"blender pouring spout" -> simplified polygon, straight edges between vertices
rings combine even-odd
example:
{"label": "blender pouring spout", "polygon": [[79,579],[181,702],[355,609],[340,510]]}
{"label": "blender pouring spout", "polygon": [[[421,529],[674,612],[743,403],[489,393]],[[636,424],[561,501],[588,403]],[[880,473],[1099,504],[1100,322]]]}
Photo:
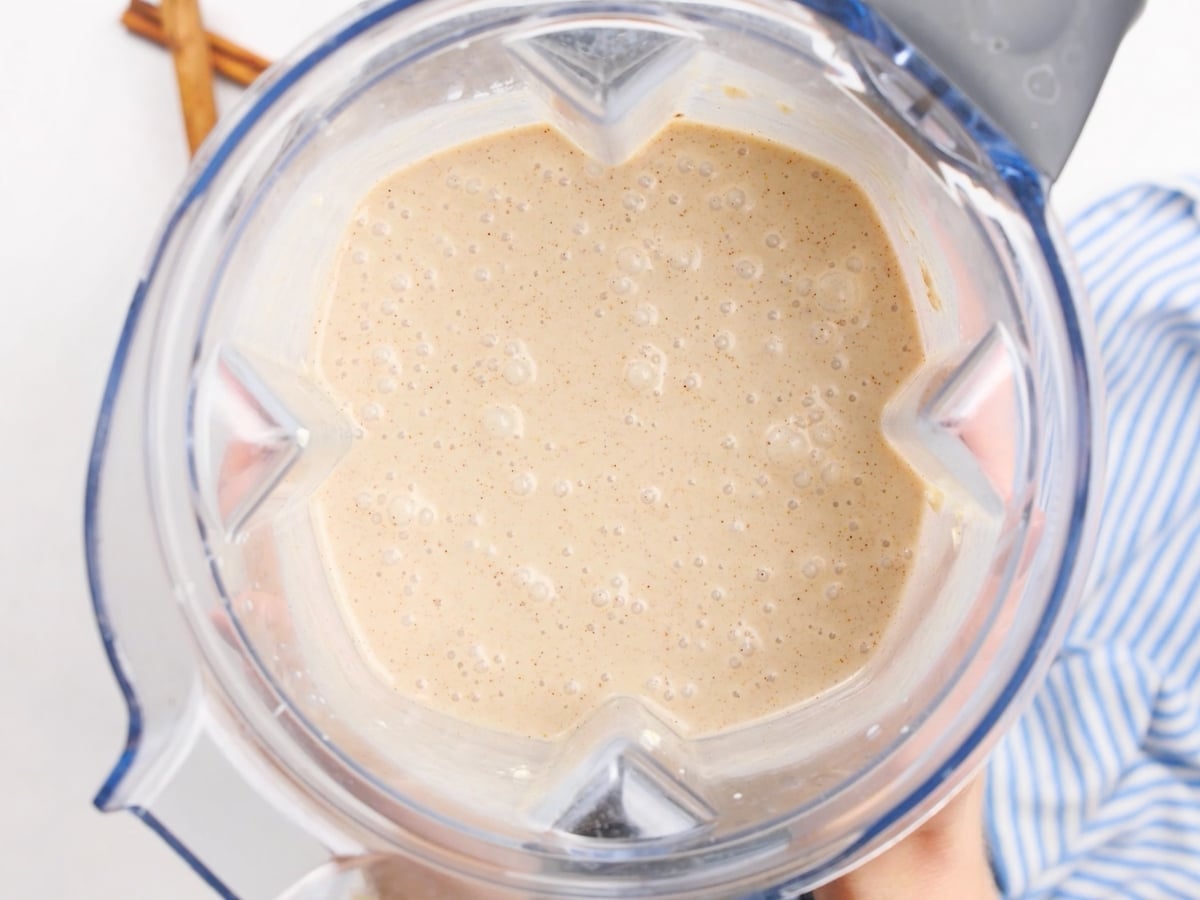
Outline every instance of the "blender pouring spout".
{"label": "blender pouring spout", "polygon": [[873,0],[871,5],[982,111],[1027,157],[1041,173],[1053,181],[1060,174],[1078,138],[1120,42],[1143,8],[1145,0],[898,0]]}

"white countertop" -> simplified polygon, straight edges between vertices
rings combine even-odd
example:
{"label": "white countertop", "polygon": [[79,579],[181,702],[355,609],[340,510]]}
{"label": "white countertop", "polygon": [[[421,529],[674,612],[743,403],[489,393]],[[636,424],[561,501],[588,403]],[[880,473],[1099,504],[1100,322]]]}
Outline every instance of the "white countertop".
{"label": "white countertop", "polygon": [[[7,6],[0,30],[0,268],[9,324],[0,329],[0,367],[10,395],[0,407],[0,497],[7,512],[0,521],[0,570],[6,578],[4,627],[0,629],[0,782],[0,896],[124,900],[136,897],[205,898],[213,895],[158,838],[129,814],[101,815],[90,802],[122,747],[127,716],[98,640],[83,567],[82,504],[87,455],[102,389],[120,326],[152,237],[187,163],[170,60],[165,53],[127,35],[117,23],[122,1],[60,0]],[[1200,4],[1192,0],[1152,0],[1120,52],[1100,100],[1053,199],[1066,216],[1113,187],[1139,179],[1200,170],[1200,44]],[[278,55],[348,5],[338,0],[204,0],[208,26],[268,55]],[[236,99],[236,92],[225,88],[219,96],[226,111]]]}

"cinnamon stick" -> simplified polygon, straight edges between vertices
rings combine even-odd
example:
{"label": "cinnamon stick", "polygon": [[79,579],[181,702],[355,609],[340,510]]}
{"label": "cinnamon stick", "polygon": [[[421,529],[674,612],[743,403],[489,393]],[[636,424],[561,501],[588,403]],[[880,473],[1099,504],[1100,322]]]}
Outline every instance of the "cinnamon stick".
{"label": "cinnamon stick", "polygon": [[198,0],[163,0],[162,12],[163,28],[167,43],[173,57],[189,148],[193,154],[217,122],[217,114],[213,84],[212,61],[199,13]]}
{"label": "cinnamon stick", "polygon": [[[241,86],[249,86],[270,64],[268,60],[218,34],[205,32],[213,67],[216,73]],[[167,44],[160,8],[146,0],[131,0],[130,4],[121,17],[121,22],[128,31],[164,48]]]}

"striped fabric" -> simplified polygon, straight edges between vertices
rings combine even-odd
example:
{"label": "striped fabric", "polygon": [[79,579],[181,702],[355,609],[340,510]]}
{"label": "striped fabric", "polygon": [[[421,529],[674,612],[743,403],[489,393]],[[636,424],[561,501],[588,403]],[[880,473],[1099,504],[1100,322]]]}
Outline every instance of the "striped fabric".
{"label": "striped fabric", "polygon": [[1108,388],[1109,442],[1104,511],[1093,574],[1064,647],[1036,701],[992,754],[987,779],[988,824],[998,881],[1006,897],[1200,899],[1200,179],[1171,186],[1134,186],[1086,211],[1068,229],[1098,321],[1104,380]]}

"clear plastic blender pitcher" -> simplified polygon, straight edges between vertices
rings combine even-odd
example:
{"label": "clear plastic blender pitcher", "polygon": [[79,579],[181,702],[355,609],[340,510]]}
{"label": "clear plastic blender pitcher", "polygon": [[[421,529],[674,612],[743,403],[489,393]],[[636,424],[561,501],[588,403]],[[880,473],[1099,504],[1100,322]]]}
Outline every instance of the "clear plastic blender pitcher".
{"label": "clear plastic blender pitcher", "polygon": [[[139,284],[106,392],[87,487],[87,552],[97,617],[130,712],[129,743],[96,802],[104,809],[131,809],[162,833],[220,893],[240,897],[347,897],[687,897],[794,896],[876,853],[936,809],[973,770],[1038,681],[1054,652],[1076,592],[1094,518],[1098,427],[1086,323],[1044,201],[1064,147],[1023,136],[1024,153],[877,14],[854,0],[587,3],[375,2],[335,23],[260,81],[198,156]],[[884,430],[931,487],[915,567],[899,614],[863,672],[780,718],[698,740],[678,734],[635,698],[616,699],[560,741],[525,739],[472,727],[408,701],[379,682],[357,651],[322,567],[308,499],[350,445],[352,426],[316,384],[308,365],[313,320],[342,231],[360,197],[381,177],[436,150],[525,123],[550,123],[601,164],[623,161],[675,114],[776,140],[840,167],[866,190],[884,221],[917,304],[928,363],[889,406]],[[1033,48],[985,49],[1028,69],[1080,51],[1049,39]],[[989,103],[1009,135],[1055,117],[1032,90],[1022,112]],[[917,15],[907,25],[937,47],[940,23]],[[1079,25],[1075,4],[1047,4],[1067,11],[1060,33]],[[967,0],[954,6],[983,17],[994,4]],[[941,48],[948,69],[966,44]],[[903,22],[904,3],[882,3]]]}

